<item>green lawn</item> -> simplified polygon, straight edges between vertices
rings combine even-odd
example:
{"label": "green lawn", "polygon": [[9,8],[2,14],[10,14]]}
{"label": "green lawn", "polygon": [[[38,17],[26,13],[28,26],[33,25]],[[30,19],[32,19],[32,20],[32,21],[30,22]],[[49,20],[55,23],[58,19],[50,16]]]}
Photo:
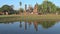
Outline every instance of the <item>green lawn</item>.
{"label": "green lawn", "polygon": [[0,15],[0,22],[5,21],[13,21],[24,20],[38,20],[36,21],[43,20],[60,20],[60,15]]}

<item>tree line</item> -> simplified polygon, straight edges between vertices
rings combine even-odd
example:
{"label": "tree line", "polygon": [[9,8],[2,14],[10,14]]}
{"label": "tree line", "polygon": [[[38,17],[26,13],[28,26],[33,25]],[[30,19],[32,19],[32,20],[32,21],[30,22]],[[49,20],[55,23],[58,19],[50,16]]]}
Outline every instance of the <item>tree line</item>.
{"label": "tree line", "polygon": [[[38,3],[36,4],[37,5],[37,10],[38,10],[37,12],[39,13],[42,13],[42,14],[55,14],[57,13],[60,14],[60,7],[56,6],[55,4],[49,1],[46,0],[46,1],[43,1],[43,3],[39,4]],[[20,9],[20,11],[24,11],[24,9],[23,8]],[[22,2],[20,2],[20,6],[22,6]],[[35,9],[32,7],[31,9]],[[22,9],[23,9],[23,10]],[[32,10],[31,11],[32,11]]]}
{"label": "tree line", "polygon": [[[43,1],[43,3],[39,4],[37,2],[37,6],[38,10],[37,8],[38,12],[37,10],[38,13],[47,14],[49,13],[50,15],[51,13],[56,14],[56,13],[60,14],[60,7],[56,6],[56,5],[49,1]],[[25,12],[24,11],[24,10],[21,6],[22,6],[22,2],[19,3],[20,5],[21,8],[18,10],[14,10],[13,8],[14,6],[13,5],[9,6],[10,5],[4,5],[1,7],[0,8],[0,12],[6,12],[6,11],[10,14],[17,14]],[[33,13],[33,9],[35,8],[31,7],[30,8]],[[26,4],[24,5],[26,6]],[[25,8],[26,11],[26,7]]]}
{"label": "tree line", "polygon": [[38,12],[45,14],[50,13],[48,14],[53,13],[53,14],[56,13],[60,13],[60,7],[56,6],[56,5],[49,1],[43,1],[43,3],[42,4],[38,4]]}
{"label": "tree line", "polygon": [[13,5],[9,6],[10,5],[2,5],[4,6],[0,7],[0,12],[8,12],[9,16],[11,14],[17,14],[18,12],[18,10],[14,10],[13,7]]}

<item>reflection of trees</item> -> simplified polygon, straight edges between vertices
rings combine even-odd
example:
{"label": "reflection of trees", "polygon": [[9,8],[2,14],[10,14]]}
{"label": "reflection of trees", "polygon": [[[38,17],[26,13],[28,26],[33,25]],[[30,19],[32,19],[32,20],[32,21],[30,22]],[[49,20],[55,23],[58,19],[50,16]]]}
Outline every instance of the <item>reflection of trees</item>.
{"label": "reflection of trees", "polygon": [[7,22],[0,22],[0,23],[9,24],[11,23],[12,24],[15,22],[9,22],[5,21]]}
{"label": "reflection of trees", "polygon": [[42,21],[38,23],[41,24],[44,28],[48,28],[52,27],[55,23],[57,21]]}
{"label": "reflection of trees", "polygon": [[45,28],[48,28],[52,27],[55,23],[57,21],[34,21],[33,24],[34,22],[34,27],[37,32],[38,30],[38,25],[42,25],[44,29]]}
{"label": "reflection of trees", "polygon": [[[49,28],[52,27],[56,23],[56,21],[33,21],[33,24],[36,31],[38,31],[38,25],[42,25],[43,26],[43,28]],[[32,21],[24,21],[24,24],[22,24],[22,21],[20,21],[20,28],[22,28],[22,25],[24,25],[24,28],[26,30],[28,29],[28,27],[30,28],[31,25],[32,24]],[[28,24],[27,23],[28,23]],[[29,26],[28,25],[29,25]],[[27,27],[28,26],[28,27]]]}

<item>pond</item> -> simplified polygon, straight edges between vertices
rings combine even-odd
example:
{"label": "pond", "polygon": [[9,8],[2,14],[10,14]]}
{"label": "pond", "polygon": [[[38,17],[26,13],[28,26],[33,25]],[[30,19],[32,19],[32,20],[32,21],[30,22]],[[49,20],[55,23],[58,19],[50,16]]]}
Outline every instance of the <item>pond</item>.
{"label": "pond", "polygon": [[9,22],[0,22],[0,34],[60,34],[60,21],[38,21],[34,20],[36,21],[21,21]]}

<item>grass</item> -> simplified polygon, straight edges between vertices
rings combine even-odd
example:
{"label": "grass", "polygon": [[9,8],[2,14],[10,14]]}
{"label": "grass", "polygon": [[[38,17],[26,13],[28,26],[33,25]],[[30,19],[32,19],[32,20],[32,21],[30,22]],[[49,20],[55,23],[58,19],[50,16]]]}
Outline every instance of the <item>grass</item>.
{"label": "grass", "polygon": [[9,21],[7,22],[11,21],[15,21],[26,20],[34,20],[32,21],[36,20],[39,21],[39,20],[43,21],[41,20],[60,20],[60,15],[47,14],[48,15],[0,15],[0,22],[4,22]]}

